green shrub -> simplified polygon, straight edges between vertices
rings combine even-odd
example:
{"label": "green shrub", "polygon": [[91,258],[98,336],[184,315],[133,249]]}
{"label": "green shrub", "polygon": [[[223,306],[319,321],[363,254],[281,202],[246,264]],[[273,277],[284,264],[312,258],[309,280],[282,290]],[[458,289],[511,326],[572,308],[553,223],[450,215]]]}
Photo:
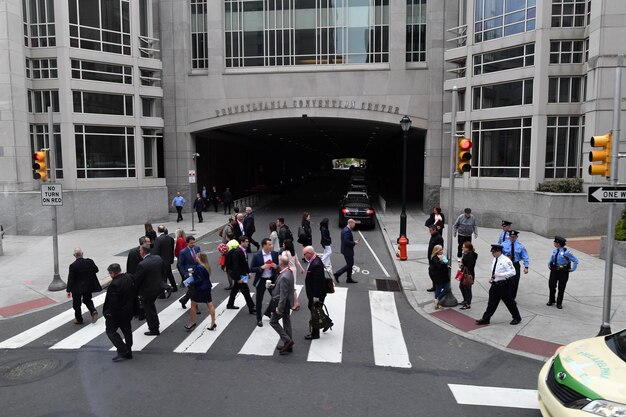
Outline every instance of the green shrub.
{"label": "green shrub", "polygon": [[578,178],[570,178],[566,179],[552,180],[545,181],[537,186],[537,191],[543,192],[564,193],[582,193],[582,187],[583,183],[582,179]]}
{"label": "green shrub", "polygon": [[615,230],[615,240],[620,241],[626,241],[626,220],[622,219],[621,219],[617,222]]}

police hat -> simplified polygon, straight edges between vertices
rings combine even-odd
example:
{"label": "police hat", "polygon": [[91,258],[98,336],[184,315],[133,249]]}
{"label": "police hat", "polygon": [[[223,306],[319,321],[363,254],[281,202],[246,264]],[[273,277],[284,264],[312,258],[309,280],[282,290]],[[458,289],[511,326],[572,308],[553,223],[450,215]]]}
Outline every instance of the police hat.
{"label": "police hat", "polygon": [[566,242],[566,239],[562,237],[558,236],[555,236],[554,241],[554,242],[558,243],[562,246],[565,246]]}
{"label": "police hat", "polygon": [[510,236],[516,236],[516,238],[519,234],[519,231],[515,230],[511,230],[509,233]]}
{"label": "police hat", "polygon": [[491,250],[489,251],[494,252],[499,251],[501,252],[503,248],[501,245],[497,244],[491,244]]}
{"label": "police hat", "polygon": [[511,222],[506,220],[502,220],[502,227],[509,226],[513,223]]}

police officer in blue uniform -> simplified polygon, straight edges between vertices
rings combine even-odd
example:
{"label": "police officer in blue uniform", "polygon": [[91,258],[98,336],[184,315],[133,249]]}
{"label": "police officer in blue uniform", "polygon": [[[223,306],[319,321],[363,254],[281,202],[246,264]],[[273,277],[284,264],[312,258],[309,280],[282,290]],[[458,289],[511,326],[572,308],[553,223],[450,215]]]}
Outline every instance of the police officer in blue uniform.
{"label": "police officer in blue uniform", "polygon": [[[558,309],[562,309],[562,303],[567,282],[569,277],[569,273],[576,270],[578,263],[578,259],[565,247],[566,239],[559,236],[555,236],[554,243],[555,248],[552,254],[548,265],[550,270],[549,283],[549,300],[546,306],[552,306],[556,303]],[[555,301],[555,295],[558,283],[558,295]]]}
{"label": "police officer in blue uniform", "polygon": [[502,227],[503,231],[500,235],[498,241],[498,245],[503,245],[504,241],[508,241],[511,228],[512,222],[506,220],[502,220]]}
{"label": "police officer in blue uniform", "polygon": [[523,243],[518,240],[519,231],[514,230],[510,230],[509,235],[509,239],[504,241],[502,245],[503,248],[502,253],[510,258],[513,263],[516,272],[515,276],[511,278],[511,282],[509,285],[511,292],[511,298],[515,300],[519,284],[521,269],[520,262],[523,262],[524,266],[524,273],[527,274],[529,266],[529,255]]}

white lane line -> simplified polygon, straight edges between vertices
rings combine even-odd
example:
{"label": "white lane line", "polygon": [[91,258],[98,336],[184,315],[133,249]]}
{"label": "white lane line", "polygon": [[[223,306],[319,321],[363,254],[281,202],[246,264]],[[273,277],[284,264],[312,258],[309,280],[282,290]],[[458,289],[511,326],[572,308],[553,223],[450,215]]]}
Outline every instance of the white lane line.
{"label": "white lane line", "polygon": [[537,390],[506,388],[482,386],[448,384],[458,404],[503,407],[530,409],[539,409]]}
{"label": "white lane line", "polygon": [[[238,354],[265,356],[273,356],[276,350],[276,347],[279,342],[279,336],[269,324],[269,319],[264,315],[262,319],[264,323],[264,327],[256,327]],[[299,296],[303,287],[302,285],[296,285],[296,290]],[[256,306],[259,308],[266,308],[263,306]]]}
{"label": "white lane line", "polygon": [[62,349],[78,349],[105,332],[105,318],[101,318],[95,323],[89,324],[49,348],[53,350]]}
{"label": "white lane line", "polygon": [[[63,312],[34,327],[30,328],[23,332],[15,336],[0,343],[0,348],[11,349],[20,348],[32,342],[50,332],[51,332],[64,325],[74,318],[74,311],[72,307],[70,309]],[[106,294],[104,293],[93,298],[94,306],[98,307],[103,304]],[[82,309],[83,314],[88,311],[86,307],[83,304]]]}
{"label": "white lane line", "polygon": [[[174,353],[206,353],[235,317],[246,305],[245,300],[241,293],[237,293],[234,305],[241,308],[236,310],[226,309],[228,299],[224,300],[216,309],[215,313],[216,317],[216,329],[211,331],[206,328],[211,325],[210,316],[197,325],[195,329],[189,335],[179,346],[174,349]],[[254,292],[249,295],[253,296]]]}
{"label": "white lane line", "polygon": [[389,278],[390,276],[388,272],[385,268],[376,254],[370,245],[367,240],[361,232],[362,231],[358,231],[359,234],[373,255],[375,259],[385,275],[385,276]]}
{"label": "white lane line", "polygon": [[411,368],[411,364],[402,331],[396,307],[394,295],[392,292],[374,291],[369,291],[369,296],[372,324],[372,334],[375,364],[378,366],[384,366],[406,368]]}
{"label": "white lane line", "polygon": [[[159,328],[161,333],[167,328],[177,321],[182,315],[190,311],[182,308],[179,302],[181,296],[172,303],[166,308],[158,313],[159,322],[160,322]],[[143,333],[149,330],[147,322],[146,322],[133,332],[133,342],[132,351],[141,351],[158,336],[148,336]],[[213,283],[211,288],[215,288],[220,283]],[[208,314],[207,308],[203,309],[203,314]],[[115,351],[116,347],[112,347],[109,351]]]}
{"label": "white lane line", "polygon": [[333,328],[325,333],[320,332],[320,339],[312,340],[307,359],[310,362],[322,362],[341,363],[342,359],[343,338],[345,321],[345,313],[348,288],[335,287],[335,293],[328,295],[325,299],[325,304],[328,309],[328,313],[334,324]]}

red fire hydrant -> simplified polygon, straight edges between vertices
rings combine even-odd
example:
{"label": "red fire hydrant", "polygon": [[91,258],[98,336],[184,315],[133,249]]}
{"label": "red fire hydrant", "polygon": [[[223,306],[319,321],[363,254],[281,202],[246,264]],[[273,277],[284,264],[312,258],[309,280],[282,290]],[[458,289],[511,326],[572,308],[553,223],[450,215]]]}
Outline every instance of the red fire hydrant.
{"label": "red fire hydrant", "polygon": [[399,257],[401,261],[404,261],[408,259],[407,254],[407,248],[408,240],[405,236],[401,236],[398,240]]}

